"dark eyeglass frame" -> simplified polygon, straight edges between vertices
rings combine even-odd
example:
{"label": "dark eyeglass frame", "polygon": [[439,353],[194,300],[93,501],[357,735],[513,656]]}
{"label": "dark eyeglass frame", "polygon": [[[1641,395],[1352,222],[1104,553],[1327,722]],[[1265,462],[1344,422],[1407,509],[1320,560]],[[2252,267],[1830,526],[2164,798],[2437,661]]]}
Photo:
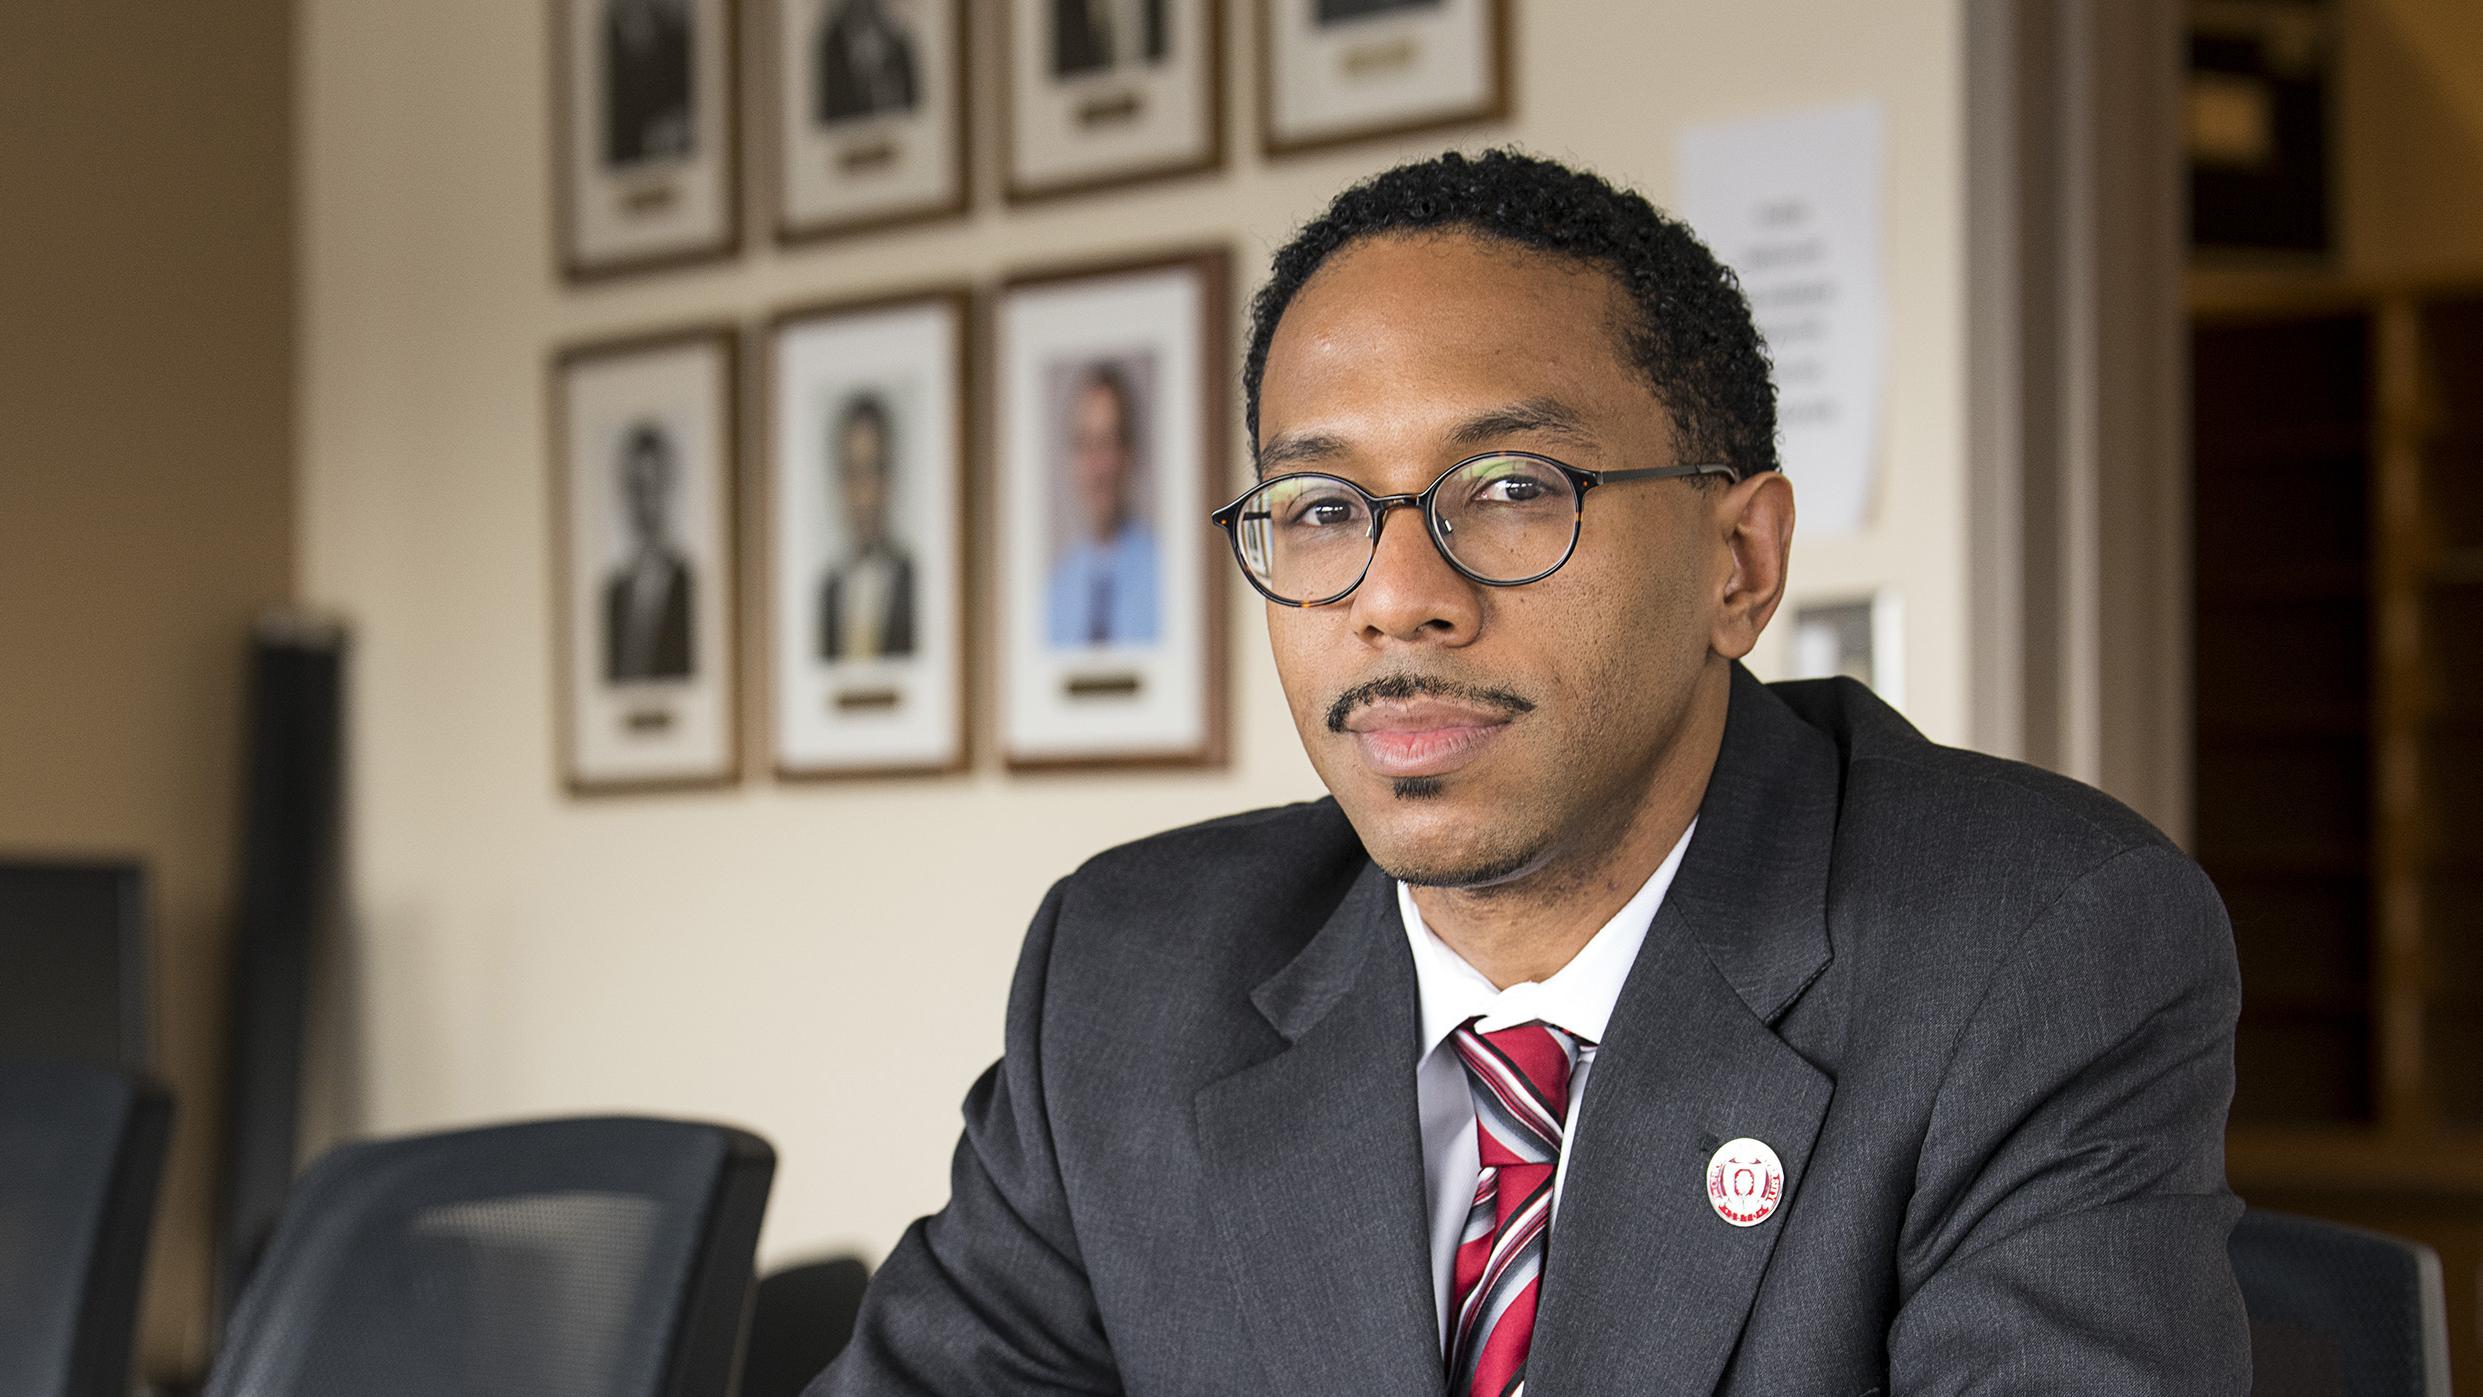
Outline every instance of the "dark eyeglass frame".
{"label": "dark eyeglass frame", "polygon": [[[1729,464],[1709,463],[1596,471],[1580,468],[1553,457],[1530,451],[1499,450],[1476,453],[1450,465],[1424,490],[1415,494],[1375,495],[1342,476],[1316,471],[1294,472],[1263,480],[1211,513],[1211,522],[1224,530],[1236,563],[1253,589],[1275,604],[1300,608],[1329,605],[1350,595],[1366,578],[1389,514],[1399,508],[1417,508],[1436,550],[1455,572],[1480,585],[1511,588],[1539,581],[1558,571],[1573,556],[1582,528],[1583,507],[1588,493],[1597,486],[1622,482],[1720,475],[1738,483],[1742,474]],[[1506,580],[1482,576],[1458,561],[1442,536],[1436,505],[1438,491],[1449,478],[1479,461],[1515,458],[1539,463],[1559,471],[1572,484],[1576,509],[1569,541],[1556,561],[1530,576]],[[1368,536],[1371,548],[1363,567],[1351,583],[1331,595],[1313,600],[1296,600],[1277,595],[1261,582],[1244,557],[1238,529],[1242,506],[1262,490],[1286,480],[1313,477],[1338,483],[1365,500],[1371,514]]]}

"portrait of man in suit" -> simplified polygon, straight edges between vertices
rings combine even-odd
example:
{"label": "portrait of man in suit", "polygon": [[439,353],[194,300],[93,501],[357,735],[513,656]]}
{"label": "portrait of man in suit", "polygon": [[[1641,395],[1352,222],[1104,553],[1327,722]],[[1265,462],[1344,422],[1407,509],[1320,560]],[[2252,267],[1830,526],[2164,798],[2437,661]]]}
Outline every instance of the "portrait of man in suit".
{"label": "portrait of man in suit", "polygon": [[911,554],[891,535],[889,519],[896,458],[891,415],[885,400],[874,392],[856,393],[837,416],[832,432],[830,490],[837,500],[847,547],[843,555],[828,569],[819,589],[819,657],[827,662],[912,655],[915,648],[915,568]]}
{"label": "portrait of man in suit", "polygon": [[616,169],[689,156],[694,147],[693,90],[693,39],[689,0],[606,0],[601,27],[604,80],[604,163]]}
{"label": "portrait of man in suit", "polygon": [[1121,365],[1106,361],[1087,365],[1077,372],[1066,407],[1066,457],[1055,484],[1055,498],[1072,519],[1071,530],[1047,580],[1047,641],[1056,650],[1122,644],[1152,644],[1158,637],[1158,550],[1153,528],[1137,508],[1136,491],[1139,456],[1138,408],[1130,378]]}
{"label": "portrait of man in suit", "polygon": [[1132,66],[1160,63],[1168,56],[1167,0],[1052,0],[1051,50],[1053,75],[1062,78],[1087,76]]}
{"label": "portrait of man in suit", "polygon": [[694,672],[694,579],[692,566],[672,540],[672,511],[679,467],[676,448],[662,425],[644,421],[625,433],[616,468],[617,489],[630,538],[629,556],[607,577],[603,596],[605,675],[611,684],[690,679]]}
{"label": "portrait of man in suit", "polygon": [[917,41],[908,24],[894,12],[887,0],[833,0],[824,14],[815,49],[815,121],[822,126],[866,117],[913,111],[918,101]]}
{"label": "portrait of man in suit", "polygon": [[1263,609],[1275,678],[1324,799],[1213,819],[1094,855],[1051,887],[1025,934],[998,1061],[968,1090],[946,1205],[908,1230],[872,1279],[851,1341],[812,1397],[1102,1393],[1509,1397],[1513,1394],[2225,1394],[2249,1391],[2250,1337],[2226,1242],[2239,1213],[2222,1160],[2240,990],[2230,925],[2200,867],[2136,813],[2065,776],[1936,743],[1852,678],[1765,684],[1745,666],[1786,594],[1798,485],[1780,470],[1770,361],[1738,283],[1685,225],[1593,173],[1511,151],[1404,164],[1348,188],[1281,247],[1253,304],[1240,388],[1252,475],[1214,516]]}

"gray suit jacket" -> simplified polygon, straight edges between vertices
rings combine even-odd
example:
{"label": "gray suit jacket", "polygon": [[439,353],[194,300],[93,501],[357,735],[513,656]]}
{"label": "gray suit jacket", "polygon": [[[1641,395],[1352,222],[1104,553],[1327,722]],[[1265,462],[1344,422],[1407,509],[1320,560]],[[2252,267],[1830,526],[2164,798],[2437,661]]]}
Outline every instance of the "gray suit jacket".
{"label": "gray suit jacket", "polygon": [[[2087,787],[2023,766],[1932,745],[1861,687],[1844,680],[1766,687],[1736,669],[1724,744],[1688,851],[1620,997],[1589,1084],[1549,1253],[1526,1390],[1542,1394],[2244,1393],[2247,1329],[2224,1245],[2240,1206],[2225,1187],[2222,1152],[2239,990],[2230,929],[2203,873],[2142,820]],[[1004,1057],[969,1093],[948,1207],[909,1230],[872,1283],[851,1346],[811,1394],[1301,1394],[1437,1397],[1444,1385],[1431,1290],[1415,1090],[1417,987],[1392,893],[1330,801],[1224,819],[1105,853],[1054,888],[1032,924],[1008,1008]],[[1773,1145],[1786,1171],[1786,1200],[1770,1220],[1743,1230],[1715,1217],[1702,1190],[1709,1153],[1739,1135]]]}

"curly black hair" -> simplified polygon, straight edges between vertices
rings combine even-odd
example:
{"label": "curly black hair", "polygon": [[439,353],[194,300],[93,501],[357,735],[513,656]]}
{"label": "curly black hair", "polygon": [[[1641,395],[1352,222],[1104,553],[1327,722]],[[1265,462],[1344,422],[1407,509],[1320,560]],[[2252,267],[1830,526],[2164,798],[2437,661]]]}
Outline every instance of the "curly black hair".
{"label": "curly black hair", "polygon": [[1767,352],[1737,279],[1684,224],[1658,211],[1643,197],[1587,172],[1506,148],[1470,157],[1454,152],[1396,167],[1346,189],[1274,255],[1270,279],[1253,298],[1243,378],[1247,426],[1254,452],[1259,442],[1259,396],[1268,350],[1279,319],[1304,285],[1333,255],[1359,240],[1398,231],[1458,231],[1539,250],[1607,271],[1636,309],[1636,324],[1623,329],[1623,345],[1672,417],[1682,461],[1727,462],[1743,475],[1777,468],[1776,395]]}

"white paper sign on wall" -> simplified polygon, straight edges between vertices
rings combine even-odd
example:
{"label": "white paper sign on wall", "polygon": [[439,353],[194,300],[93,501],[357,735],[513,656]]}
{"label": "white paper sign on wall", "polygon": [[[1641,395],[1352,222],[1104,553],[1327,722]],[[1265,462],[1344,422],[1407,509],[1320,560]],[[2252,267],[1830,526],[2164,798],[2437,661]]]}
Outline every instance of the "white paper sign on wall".
{"label": "white paper sign on wall", "polygon": [[1843,534],[1863,528],[1872,504],[1887,376],[1883,224],[1884,119],[1877,104],[1855,104],[1689,127],[1679,136],[1676,210],[1741,279],[1775,363],[1783,466],[1795,484],[1804,534]]}

